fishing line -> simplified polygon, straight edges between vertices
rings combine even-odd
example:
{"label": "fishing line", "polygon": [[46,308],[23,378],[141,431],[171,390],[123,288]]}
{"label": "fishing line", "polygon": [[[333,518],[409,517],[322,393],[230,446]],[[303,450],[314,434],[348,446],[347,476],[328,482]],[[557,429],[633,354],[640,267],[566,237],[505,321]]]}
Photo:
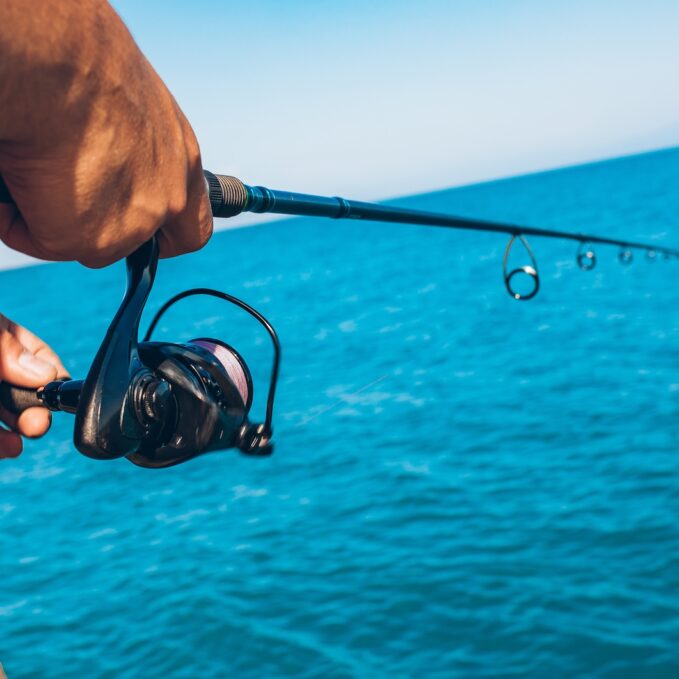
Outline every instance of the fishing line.
{"label": "fishing line", "polygon": [[351,393],[343,395],[341,398],[312,415],[304,417],[296,426],[299,427],[307,425],[307,424],[337,407],[337,406],[349,403],[351,398],[382,382],[390,375],[384,374],[378,378],[364,385]]}

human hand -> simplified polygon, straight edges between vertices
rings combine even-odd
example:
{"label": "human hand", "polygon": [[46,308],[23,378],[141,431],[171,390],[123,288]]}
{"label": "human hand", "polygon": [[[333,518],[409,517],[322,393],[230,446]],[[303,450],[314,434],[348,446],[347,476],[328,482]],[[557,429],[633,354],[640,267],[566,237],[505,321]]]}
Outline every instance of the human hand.
{"label": "human hand", "polygon": [[201,166],[200,151],[192,129],[167,88],[140,51],[117,14],[105,0],[87,0],[65,3],[55,0],[35,0],[28,11],[25,0],[0,0],[0,171],[18,207],[0,204],[0,239],[14,249],[42,259],[78,261],[90,267],[101,267],[125,256],[157,232],[161,256],[173,256],[198,249],[206,243],[212,232],[212,217]]}
{"label": "human hand", "polygon": [[[56,354],[41,340],[26,329],[0,314],[0,380],[24,387],[40,387],[53,380],[68,377],[67,372]],[[0,428],[0,458],[17,457],[22,451],[22,436],[33,438],[41,436],[48,430],[51,423],[51,412],[45,408],[36,407],[27,409],[17,416],[9,413],[0,407],[0,418],[10,429]]]}

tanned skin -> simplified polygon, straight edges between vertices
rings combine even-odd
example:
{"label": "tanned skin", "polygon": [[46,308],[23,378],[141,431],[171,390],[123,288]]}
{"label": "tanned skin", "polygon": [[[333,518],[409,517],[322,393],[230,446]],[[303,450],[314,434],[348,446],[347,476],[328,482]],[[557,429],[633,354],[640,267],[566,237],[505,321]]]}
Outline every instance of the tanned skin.
{"label": "tanned skin", "polygon": [[[0,204],[0,239],[11,248],[38,258],[56,261],[77,261],[89,267],[102,267],[126,256],[156,233],[164,258],[200,249],[212,234],[212,216],[202,173],[200,152],[194,132],[165,85],[140,51],[126,27],[108,3],[102,0],[31,0],[0,0],[0,172],[17,205]],[[27,330],[0,316],[0,379],[22,386],[38,386],[66,373],[55,353]],[[34,407],[15,419],[0,411],[0,417],[10,429],[0,429],[0,457],[13,457],[21,453],[21,436],[41,436],[50,424],[48,411]],[[26,352],[34,358],[31,372]]]}

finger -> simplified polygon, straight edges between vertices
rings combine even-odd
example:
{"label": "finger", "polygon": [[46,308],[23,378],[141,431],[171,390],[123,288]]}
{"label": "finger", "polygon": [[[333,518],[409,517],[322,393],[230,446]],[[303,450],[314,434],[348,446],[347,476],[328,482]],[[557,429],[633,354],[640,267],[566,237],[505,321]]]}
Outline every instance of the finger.
{"label": "finger", "polygon": [[52,421],[51,412],[45,408],[36,407],[29,408],[20,414],[17,420],[16,427],[16,431],[23,436],[30,438],[37,438],[42,436],[49,430]]}
{"label": "finger", "polygon": [[54,351],[50,347],[46,346],[46,347],[35,352],[36,357],[52,365],[56,370],[56,379],[72,379],[70,374]]}
{"label": "finger", "polygon": [[191,148],[189,155],[193,157],[189,171],[186,207],[179,215],[163,224],[158,236],[161,257],[171,257],[200,249],[207,243],[213,232],[213,217],[197,144],[193,132],[186,122],[187,146]]}
{"label": "finger", "polygon": [[32,250],[27,228],[25,223],[16,205],[0,204],[0,238],[5,244],[13,249],[23,253],[35,256]]}
{"label": "finger", "polygon": [[5,430],[7,429],[0,428],[0,458],[13,458],[17,457],[21,454],[23,446],[21,438],[18,434]]}
{"label": "finger", "polygon": [[[154,214],[142,209],[132,209],[124,217],[125,223],[135,227],[115,233],[116,237],[111,242],[101,243],[95,246],[83,248],[74,253],[75,260],[89,268],[97,269],[102,268],[128,256],[144,243],[153,237],[161,222]],[[115,227],[111,228],[110,225],[102,224],[100,232],[115,231]]]}
{"label": "finger", "polygon": [[16,206],[7,204],[0,204],[0,238],[6,245],[15,250],[24,254],[34,257],[47,260],[60,261],[67,259],[54,253],[48,253],[33,241],[26,223],[21,214]]}
{"label": "finger", "polygon": [[[102,255],[89,244],[85,234],[74,241],[61,229],[54,222],[54,216],[66,212],[68,220],[73,221],[75,217],[68,205],[64,205],[62,201],[52,199],[63,194],[57,193],[55,187],[47,187],[48,191],[38,191],[37,187],[31,186],[31,192],[16,191],[17,203],[21,204],[17,197],[22,197],[26,200],[33,199],[31,203],[46,206],[45,197],[49,197],[51,209],[45,214],[44,208],[29,216],[30,229],[20,210],[16,205],[0,204],[0,240],[13,249],[28,255],[45,260],[54,261],[80,261],[87,266],[97,268],[107,265],[120,258],[117,254],[112,255],[107,251]],[[42,223],[43,227],[37,232],[42,235],[36,236],[35,224]],[[49,238],[45,238],[45,233],[58,234]],[[116,241],[115,247],[121,247],[120,243]],[[46,221],[50,228],[45,228]]]}
{"label": "finger", "polygon": [[27,329],[7,319],[9,322],[8,330],[18,339],[21,344],[38,358],[52,365],[57,370],[57,379],[68,378],[69,374],[56,353],[41,339]]}
{"label": "finger", "polygon": [[58,369],[51,363],[35,355],[21,343],[17,337],[13,334],[12,329],[19,327],[4,317],[0,317],[0,380],[6,381],[18,386],[37,387],[42,386],[57,378]]}
{"label": "finger", "polygon": [[159,253],[161,258],[171,257],[199,250],[207,243],[213,232],[213,221],[210,203],[205,188],[204,182],[201,178],[201,183],[198,188],[194,189],[190,199],[190,204],[186,211],[179,217],[165,223],[157,235],[159,244]]}
{"label": "finger", "polygon": [[47,408],[37,407],[33,407],[25,410],[18,415],[8,412],[5,408],[0,408],[0,419],[10,427],[15,432],[23,436],[30,438],[37,438],[42,436],[49,430],[52,420],[51,413]]}

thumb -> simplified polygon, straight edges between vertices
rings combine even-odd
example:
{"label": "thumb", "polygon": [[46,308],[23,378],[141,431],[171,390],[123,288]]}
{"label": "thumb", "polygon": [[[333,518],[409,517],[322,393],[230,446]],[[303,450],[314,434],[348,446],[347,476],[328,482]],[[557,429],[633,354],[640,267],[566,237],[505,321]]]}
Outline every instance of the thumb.
{"label": "thumb", "polygon": [[33,387],[42,386],[57,378],[57,370],[55,366],[37,357],[30,351],[8,330],[3,328],[0,332],[0,380],[14,384],[18,386]]}

